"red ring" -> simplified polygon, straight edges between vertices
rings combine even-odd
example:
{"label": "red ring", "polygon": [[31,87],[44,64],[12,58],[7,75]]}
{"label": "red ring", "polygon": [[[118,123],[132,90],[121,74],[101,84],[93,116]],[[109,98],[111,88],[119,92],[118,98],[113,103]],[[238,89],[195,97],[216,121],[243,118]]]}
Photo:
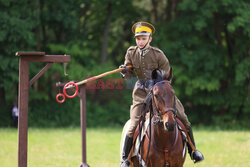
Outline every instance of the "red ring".
{"label": "red ring", "polygon": [[[58,93],[56,97],[57,102],[59,103],[63,103],[65,101],[65,97],[64,94],[60,93]],[[59,100],[59,97],[62,97],[62,100]]]}
{"label": "red ring", "polygon": [[[74,98],[78,93],[78,86],[73,82],[69,82],[66,84],[65,85],[63,89],[63,92],[66,97],[69,98]],[[66,89],[69,85],[73,85],[75,88],[75,93],[72,95],[71,96],[67,94]]]}

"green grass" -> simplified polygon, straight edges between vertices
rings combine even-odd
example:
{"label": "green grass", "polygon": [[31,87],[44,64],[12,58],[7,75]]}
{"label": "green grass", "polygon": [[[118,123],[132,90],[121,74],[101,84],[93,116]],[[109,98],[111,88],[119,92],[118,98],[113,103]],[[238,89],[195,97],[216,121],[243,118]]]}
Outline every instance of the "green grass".
{"label": "green grass", "polygon": [[[29,131],[28,156],[28,167],[77,167],[81,161],[81,138],[80,129],[75,128],[59,129],[36,129],[30,128]],[[200,167],[245,167],[250,165],[250,131],[225,131],[199,130],[195,129],[194,133],[198,147],[203,153],[205,157],[205,161],[194,165],[188,155],[186,159],[185,167],[195,166]],[[121,129],[104,128],[102,129],[87,129],[87,161],[90,166],[95,167],[115,167],[119,166],[119,149]],[[0,167],[12,167],[17,166],[17,129],[2,129],[0,131]]]}

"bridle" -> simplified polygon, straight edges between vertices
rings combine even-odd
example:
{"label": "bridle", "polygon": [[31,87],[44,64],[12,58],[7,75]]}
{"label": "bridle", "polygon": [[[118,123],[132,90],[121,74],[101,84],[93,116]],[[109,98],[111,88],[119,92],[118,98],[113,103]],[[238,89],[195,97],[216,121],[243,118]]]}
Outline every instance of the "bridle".
{"label": "bridle", "polygon": [[[153,121],[154,125],[155,125],[159,123],[162,123],[163,122],[162,117],[164,115],[168,113],[169,112],[173,112],[175,118],[177,114],[176,105],[176,100],[174,95],[174,107],[167,107],[165,111],[159,112],[161,110],[156,106],[155,102],[155,98],[153,92],[153,88],[151,89],[152,103],[153,111],[153,115],[155,118],[154,123]],[[168,82],[169,84],[169,81],[160,81],[163,82]]]}
{"label": "bridle", "polygon": [[[159,112],[159,110],[156,106],[154,102],[154,98],[155,98],[153,93],[153,89],[155,87],[152,87],[152,88],[149,92],[150,95],[151,93],[151,98],[149,98],[153,101],[151,101],[149,106],[150,108],[150,116],[149,136],[149,143],[147,151],[146,158],[145,162],[143,164],[142,157],[140,155],[141,150],[140,152],[139,150],[139,161],[142,166],[146,166],[145,165],[147,162],[150,148],[151,144],[151,121],[154,117],[156,119],[152,122],[154,126],[155,125],[156,125],[163,122],[162,118],[162,114],[163,115],[169,112],[173,112],[174,113],[174,117],[176,117],[176,106],[175,95],[174,98],[174,108],[170,107],[168,108],[164,111],[163,112]],[[139,123],[139,128],[141,132],[142,126],[141,128]],[[142,134],[139,131],[139,138],[141,138],[140,134]],[[166,82],[171,83],[168,81],[159,81],[162,82]],[[142,145],[140,145],[139,148],[140,151]],[[145,116],[144,114],[144,116],[143,119]],[[152,117],[151,115],[152,113]],[[144,120],[145,122],[145,119]]]}

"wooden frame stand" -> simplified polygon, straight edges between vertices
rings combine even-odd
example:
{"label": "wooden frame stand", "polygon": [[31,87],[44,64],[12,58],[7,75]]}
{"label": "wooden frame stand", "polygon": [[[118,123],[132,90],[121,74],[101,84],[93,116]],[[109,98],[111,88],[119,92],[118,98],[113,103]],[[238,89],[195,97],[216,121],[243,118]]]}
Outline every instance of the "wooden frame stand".
{"label": "wooden frame stand", "polygon": [[[28,134],[28,97],[29,89],[34,82],[46,71],[54,64],[52,63],[63,63],[70,62],[70,56],[64,55],[45,55],[45,52],[16,52],[16,56],[19,56],[19,88],[18,103],[19,107],[18,128],[18,167],[27,167],[27,156]],[[29,63],[32,62],[41,62],[48,63],[41,71],[30,80],[29,79]]]}

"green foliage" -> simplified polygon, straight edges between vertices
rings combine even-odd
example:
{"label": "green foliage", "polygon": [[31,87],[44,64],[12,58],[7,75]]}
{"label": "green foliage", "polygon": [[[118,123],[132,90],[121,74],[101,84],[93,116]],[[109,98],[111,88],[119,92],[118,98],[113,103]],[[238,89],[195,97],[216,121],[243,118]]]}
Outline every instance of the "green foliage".
{"label": "green foliage", "polygon": [[57,101],[45,102],[43,101],[44,104],[41,105],[41,101],[36,100],[31,101],[33,102],[29,110],[30,110],[29,115],[29,124],[30,126],[43,127],[54,127],[75,126],[79,126],[80,124],[79,111],[79,102],[76,101],[79,99],[75,99],[71,100],[67,99],[65,103],[63,105],[56,102]]}
{"label": "green foliage", "polygon": [[[65,82],[72,80],[79,81],[116,68],[123,63],[126,50],[130,45],[134,45],[133,35],[130,31],[131,25],[135,22],[141,20],[152,22],[156,28],[156,32],[153,36],[152,45],[161,48],[168,58],[173,69],[174,79],[173,85],[177,95],[183,103],[192,124],[206,125],[215,123],[221,126],[225,125],[231,127],[237,125],[246,126],[250,115],[249,60],[250,14],[249,9],[250,3],[244,0],[235,1],[231,0],[220,1],[216,0],[204,1],[200,0],[170,1],[159,1],[147,0],[143,1],[119,0],[92,1],[88,0],[56,1],[0,0],[0,103],[1,111],[0,126],[7,126],[10,122],[10,112],[12,103],[16,101],[18,89],[18,57],[14,56],[16,51],[27,51],[31,50],[44,51],[49,54],[71,55],[71,62],[65,66],[68,76],[63,75],[64,69],[62,64],[54,64],[31,88],[29,94],[29,114],[30,126],[75,126],[79,124],[79,103],[77,99],[68,100],[63,105],[55,103],[55,96],[62,89],[54,86],[57,81]],[[87,91],[87,120],[89,126],[122,125],[129,116],[129,106],[132,102],[131,95],[132,91],[124,86],[122,90],[116,89],[108,90],[96,89]],[[39,63],[30,63],[30,77],[34,76],[45,64]],[[103,53],[102,47],[105,42],[107,43],[107,59],[101,64]],[[103,78],[104,85],[107,79],[120,79],[119,73]],[[108,32],[107,42],[104,37],[105,28]],[[94,84],[103,84],[97,80]]]}
{"label": "green foliage", "polygon": [[[156,37],[159,44],[163,49],[165,45],[165,51],[170,60],[171,64],[174,64],[174,76],[175,80],[174,85],[178,95],[185,101],[189,102],[193,109],[201,105],[205,107],[200,108],[200,112],[206,112],[205,106],[210,109],[217,121],[213,121],[217,123],[221,121],[225,123],[242,119],[242,115],[249,115],[249,113],[243,113],[242,110],[248,110],[246,104],[249,99],[249,57],[249,38],[248,34],[249,28],[249,11],[245,10],[250,4],[243,1],[233,1],[229,0],[225,1],[191,1],[187,0],[179,5],[180,14],[177,19],[169,23],[161,23],[159,27],[167,27],[159,33],[167,34],[167,39],[162,35]],[[198,122],[198,116],[194,122]],[[203,121],[206,118],[202,117]]]}

